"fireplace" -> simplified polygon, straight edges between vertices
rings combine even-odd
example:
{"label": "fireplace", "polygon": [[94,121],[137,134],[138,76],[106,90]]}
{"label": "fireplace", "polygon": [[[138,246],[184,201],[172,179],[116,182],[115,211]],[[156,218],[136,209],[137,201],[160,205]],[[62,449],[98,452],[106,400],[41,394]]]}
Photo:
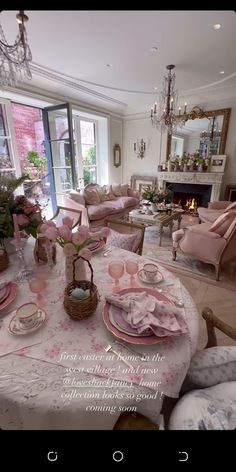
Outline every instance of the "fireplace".
{"label": "fireplace", "polygon": [[200,207],[198,206],[208,207],[208,203],[210,200],[212,189],[211,185],[192,184],[176,183],[170,182],[166,182],[166,189],[170,189],[173,195],[173,202],[181,205],[185,209],[191,206]]}

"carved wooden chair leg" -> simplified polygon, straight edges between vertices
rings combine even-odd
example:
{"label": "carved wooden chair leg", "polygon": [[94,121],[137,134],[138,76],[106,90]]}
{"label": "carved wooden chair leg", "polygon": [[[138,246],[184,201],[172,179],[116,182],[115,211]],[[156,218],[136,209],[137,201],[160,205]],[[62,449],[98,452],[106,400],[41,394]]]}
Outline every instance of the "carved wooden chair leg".
{"label": "carved wooden chair leg", "polygon": [[215,316],[212,311],[209,307],[207,307],[203,309],[202,313],[202,317],[205,319],[207,328],[208,340],[206,347],[213,347],[217,345],[217,340],[215,332],[215,328],[219,329],[221,331],[228,336],[234,340],[236,340],[236,328],[233,327],[229,325],[222,320]]}
{"label": "carved wooden chair leg", "polygon": [[173,248],[172,251],[172,260],[175,261],[176,259],[177,252],[175,248]]}

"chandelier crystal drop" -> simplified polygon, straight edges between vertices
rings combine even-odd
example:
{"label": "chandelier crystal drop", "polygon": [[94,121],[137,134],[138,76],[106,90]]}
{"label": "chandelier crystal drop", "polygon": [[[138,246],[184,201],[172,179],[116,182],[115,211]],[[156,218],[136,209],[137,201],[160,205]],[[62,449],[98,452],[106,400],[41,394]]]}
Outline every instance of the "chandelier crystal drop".
{"label": "chandelier crystal drop", "polygon": [[0,24],[0,87],[9,86],[16,86],[17,82],[17,76],[18,74],[22,80],[24,76],[28,78],[26,79],[31,79],[32,77],[30,69],[29,64],[32,60],[32,56],[30,48],[28,44],[28,40],[26,31],[25,26],[25,22],[28,21],[28,16],[24,14],[24,10],[19,10],[19,13],[16,15],[16,19],[19,25],[19,31],[14,44],[10,45],[7,42],[1,23]]}
{"label": "chandelier crystal drop", "polygon": [[[159,128],[163,131],[167,130],[170,135],[178,127],[182,127],[185,123],[186,120],[181,120],[180,116],[181,112],[180,106],[178,110],[178,116],[177,113],[178,92],[175,88],[175,73],[171,71],[175,68],[175,65],[167,65],[168,74],[163,78],[163,89],[160,93],[159,98],[159,107],[156,101],[155,105],[151,109],[151,119],[153,126]],[[186,108],[187,104],[185,104],[184,113],[186,115]]]}

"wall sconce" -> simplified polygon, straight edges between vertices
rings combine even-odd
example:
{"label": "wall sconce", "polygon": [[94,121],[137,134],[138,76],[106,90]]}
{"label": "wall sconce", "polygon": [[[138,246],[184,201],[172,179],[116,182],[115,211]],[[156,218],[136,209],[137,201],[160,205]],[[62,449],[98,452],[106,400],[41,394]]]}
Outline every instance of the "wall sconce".
{"label": "wall sconce", "polygon": [[136,156],[141,159],[145,156],[144,155],[146,148],[146,144],[143,139],[142,137],[140,142],[138,141],[134,143],[134,152],[138,155]]}

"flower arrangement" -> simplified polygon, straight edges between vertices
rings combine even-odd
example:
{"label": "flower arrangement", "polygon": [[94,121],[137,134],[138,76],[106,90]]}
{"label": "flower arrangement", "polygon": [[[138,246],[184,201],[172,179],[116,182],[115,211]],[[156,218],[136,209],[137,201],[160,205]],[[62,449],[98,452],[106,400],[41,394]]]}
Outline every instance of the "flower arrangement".
{"label": "flower arrangement", "polygon": [[149,186],[146,188],[145,188],[142,194],[142,198],[152,203],[160,203],[164,202],[165,198],[168,194],[168,192],[161,191],[156,189],[155,187]]}
{"label": "flower arrangement", "polygon": [[42,223],[41,209],[38,203],[33,203],[27,199],[24,195],[15,196],[14,193],[17,187],[21,185],[28,176],[23,176],[19,178],[5,176],[0,174],[0,240],[2,244],[5,238],[14,237],[13,213],[17,215],[17,220],[20,230],[36,238],[39,225]]}
{"label": "flower arrangement", "polygon": [[90,260],[92,253],[87,246],[93,242],[101,240],[107,237],[111,230],[107,227],[102,228],[101,231],[94,233],[89,233],[89,228],[83,225],[79,226],[74,233],[72,230],[73,222],[72,218],[65,216],[62,221],[62,225],[58,227],[56,225],[53,221],[46,221],[41,224],[39,236],[45,237],[53,243],[58,243],[63,249],[64,254],[69,257],[77,254],[81,256],[87,260]]}

